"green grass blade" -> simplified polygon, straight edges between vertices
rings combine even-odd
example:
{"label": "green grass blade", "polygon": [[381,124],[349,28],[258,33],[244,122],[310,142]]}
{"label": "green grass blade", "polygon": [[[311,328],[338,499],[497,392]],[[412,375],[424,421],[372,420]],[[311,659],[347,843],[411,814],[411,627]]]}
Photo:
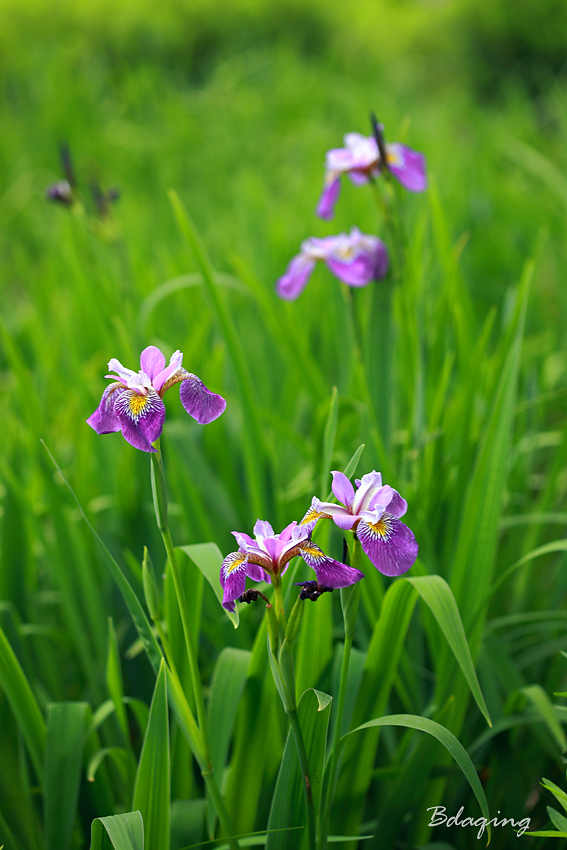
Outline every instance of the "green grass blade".
{"label": "green grass blade", "polygon": [[12,649],[2,629],[0,627],[0,685],[6,696],[19,728],[21,731],[33,765],[39,779],[43,778],[44,757],[47,731],[45,721],[27,678]]}
{"label": "green grass blade", "polygon": [[225,302],[218,292],[214,271],[200,237],[192,220],[176,192],[170,189],[169,196],[180,231],[185,236],[203,276],[203,280],[221,327],[237,379],[244,420],[242,436],[251,507],[253,517],[261,516],[267,505],[264,478],[263,432],[257,415],[258,407],[252,380],[241,342]]}
{"label": "green grass blade", "polygon": [[567,738],[563,729],[556,716],[555,709],[547,694],[541,686],[537,684],[533,684],[523,688],[522,691],[532,704],[542,718],[562,752],[567,749]]}
{"label": "green grass blade", "polygon": [[[190,559],[201,571],[209,583],[222,607],[222,601],[223,593],[219,578],[223,557],[221,551],[215,543],[204,543],[200,544],[184,545],[176,547],[184,552]],[[237,607],[234,612],[229,612],[224,609],[222,609],[237,629],[239,622],[239,616]]]}
{"label": "green grass blade", "polygon": [[140,811],[144,822],[145,842],[145,850],[168,850],[170,839],[170,764],[167,686],[165,661],[162,661],[157,679],[151,706],[148,724],[139,761],[134,791],[133,808]]}
{"label": "green grass blade", "polygon": [[414,578],[409,576],[405,578],[415,589],[431,611],[443,632],[468,683],[477,705],[486,719],[489,725],[492,725],[488,709],[477,676],[459,611],[458,607],[450,587],[442,577],[434,575]]}
{"label": "green grass blade", "polygon": [[323,449],[321,469],[321,475],[320,492],[323,493],[328,485],[328,477],[330,470],[334,448],[337,428],[339,407],[339,397],[337,387],[334,385],[331,396],[329,411],[325,426],[323,438]]}
{"label": "green grass blade", "polygon": [[118,643],[112,618],[108,617],[108,647],[106,671],[106,681],[109,693],[111,697],[120,729],[122,733],[124,743],[129,745],[129,734],[127,717],[124,702],[124,693]]}
{"label": "green grass blade", "polygon": [[144,826],[141,813],[137,811],[113,816],[99,818],[93,821],[91,829],[91,845],[90,850],[144,850]]}
{"label": "green grass blade", "polygon": [[[417,716],[400,714],[381,717],[367,722],[358,727],[347,735],[352,735],[356,732],[366,729],[388,726],[400,726],[426,732],[437,739],[447,750],[458,764],[467,780],[478,802],[483,815],[488,821],[490,818],[487,800],[475,768],[468,754],[456,737],[442,725],[428,718]],[[488,843],[490,839],[490,827],[487,827]]]}
{"label": "green grass blade", "polygon": [[45,769],[44,811],[45,827],[45,850],[66,850],[70,847],[77,806],[84,747],[88,704],[79,702],[52,703],[48,706]]}
{"label": "green grass blade", "polygon": [[150,661],[156,673],[158,672],[161,659],[161,652],[144,611],[138,598],[124,574],[104,543],[89,521],[76,495],[44,441],[41,441],[50,458],[77,505],[79,510],[89,529],[105,554],[110,571],[120,590]]}
{"label": "green grass blade", "polygon": [[[289,836],[284,832],[269,832],[293,826],[304,826],[306,817],[303,784],[300,771],[295,742],[290,730],[287,740],[272,801],[268,825],[267,850],[289,850]],[[322,703],[314,690],[309,688],[302,696],[298,706],[298,715],[307,751],[315,810],[317,816],[320,807],[323,773],[325,761],[327,733],[330,716],[331,700]],[[301,847],[301,840],[297,837],[295,846]]]}
{"label": "green grass blade", "polygon": [[[210,752],[212,767],[218,784],[222,787],[222,779],[234,726],[237,710],[247,678],[251,655],[250,651],[227,647],[219,654],[212,679],[208,711],[209,727],[211,731]],[[214,835],[214,826],[216,819],[216,811],[209,797],[209,832]]]}

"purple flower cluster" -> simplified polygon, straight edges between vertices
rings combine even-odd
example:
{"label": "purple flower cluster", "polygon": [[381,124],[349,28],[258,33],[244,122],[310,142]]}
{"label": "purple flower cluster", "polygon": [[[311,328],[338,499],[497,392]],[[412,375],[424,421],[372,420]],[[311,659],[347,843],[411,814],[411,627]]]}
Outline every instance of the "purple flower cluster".
{"label": "purple flower cluster", "polygon": [[[344,138],[345,147],[329,150],[326,156],[324,186],[316,211],[319,217],[326,220],[332,219],[341,188],[341,177],[345,173],[355,185],[363,185],[385,173],[391,173],[403,187],[413,192],[423,192],[427,186],[424,155],[400,143],[385,144],[381,136],[381,127],[374,122],[375,136],[366,137],[358,133],[347,133]],[[364,287],[372,281],[382,280],[388,272],[389,260],[387,246],[377,237],[361,233],[357,228],[352,228],[350,234],[343,233],[323,238],[310,237],[302,243],[300,253],[291,260],[283,276],[277,280],[276,289],[279,296],[286,300],[294,300],[302,293],[318,260],[322,260],[338,279],[352,287]]]}
{"label": "purple flower cluster", "polygon": [[272,527],[268,522],[258,520],[254,527],[254,539],[240,532],[232,532],[240,548],[225,558],[221,567],[220,580],[223,590],[223,607],[233,612],[236,600],[245,592],[246,577],[258,582],[282,576],[292,558],[299,555],[316,572],[317,582],[302,582],[326,589],[348,587],[364,577],[362,572],[327,556],[311,539],[312,532],[320,518],[332,519],[339,528],[355,533],[370,561],[383,574],[392,577],[401,575],[409,570],[417,558],[418,546],[412,531],[399,519],[407,512],[407,503],[391,486],[382,484],[382,475],[374,470],[356,481],[357,492],[344,473],[334,471],[332,491],[341,504],[321,501],[314,496],[311,506],[300,523],[292,522],[279,534],[274,534]]}

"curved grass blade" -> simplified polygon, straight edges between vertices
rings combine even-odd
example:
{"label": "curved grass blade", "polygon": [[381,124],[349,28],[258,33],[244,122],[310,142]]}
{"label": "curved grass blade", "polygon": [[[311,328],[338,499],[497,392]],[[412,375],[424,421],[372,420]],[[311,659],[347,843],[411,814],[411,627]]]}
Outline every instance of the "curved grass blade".
{"label": "curved grass blade", "polygon": [[79,510],[89,529],[101,547],[105,555],[110,571],[120,590],[149,659],[156,673],[159,669],[161,658],[161,652],[144,611],[136,594],[116,561],[88,519],[77,497],[49,449],[42,439],[41,442],[62,479],[72,496]]}
{"label": "curved grass blade", "polygon": [[330,402],[329,413],[326,421],[323,438],[323,449],[321,469],[321,478],[320,491],[323,492],[328,483],[328,477],[331,465],[335,442],[338,419],[339,405],[339,397],[337,387],[333,386]]}
{"label": "curved grass blade", "polygon": [[417,577],[406,577],[405,581],[409,582],[415,589],[431,611],[443,632],[455,656],[468,683],[476,703],[490,726],[492,725],[488,710],[477,676],[458,607],[450,587],[442,577],[437,575]]}
{"label": "curved grass blade", "polygon": [[0,685],[6,696],[23,737],[33,765],[39,779],[43,778],[45,748],[47,731],[45,721],[27,678],[1,627],[0,628]]}
{"label": "curved grass blade", "polygon": [[541,686],[537,684],[533,684],[522,688],[522,692],[530,701],[545,723],[562,752],[564,753],[567,748],[567,738],[560,723],[557,718],[554,707],[547,694]]}
{"label": "curved grass blade", "polygon": [[[377,718],[361,725],[349,733],[345,738],[361,730],[377,727],[390,726],[400,726],[426,732],[437,739],[448,751],[458,764],[467,780],[479,804],[483,815],[488,822],[490,818],[487,800],[475,768],[468,754],[456,737],[442,725],[428,718],[417,716],[400,714]],[[490,841],[490,826],[487,826],[488,841],[487,845]]]}
{"label": "curved grass blade", "polygon": [[162,661],[157,679],[150,710],[149,720],[139,761],[134,791],[133,808],[140,811],[144,822],[145,842],[145,850],[168,850],[170,839],[170,764],[167,683],[165,661]]}
{"label": "curved grass blade", "polygon": [[128,776],[128,753],[123,747],[103,747],[94,752],[88,763],[86,773],[87,781],[94,782],[98,769],[107,757],[112,758],[120,774],[122,781],[126,784]]}
{"label": "curved grass blade", "polygon": [[144,850],[144,825],[140,811],[136,811],[118,815],[99,818],[93,821],[91,828],[91,845],[90,850]]}
{"label": "curved grass blade", "polygon": [[84,702],[64,702],[48,704],[47,715],[47,728],[45,770],[44,809],[45,827],[45,850],[66,850],[70,847],[76,814],[84,747],[88,704]]}

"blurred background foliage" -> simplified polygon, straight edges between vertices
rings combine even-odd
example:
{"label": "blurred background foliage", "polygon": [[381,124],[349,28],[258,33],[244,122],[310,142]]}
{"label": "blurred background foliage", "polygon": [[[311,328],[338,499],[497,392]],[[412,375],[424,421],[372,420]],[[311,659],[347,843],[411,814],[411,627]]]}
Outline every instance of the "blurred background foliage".
{"label": "blurred background foliage", "polygon": [[[536,259],[536,275],[527,315],[518,407],[504,505],[505,517],[546,512],[555,521],[502,526],[498,569],[564,532],[567,479],[564,472],[567,314],[565,216],[567,205],[567,87],[565,77],[567,10],[558,0],[419,2],[244,2],[44,2],[2,0],[0,36],[0,222],[2,450],[2,542],[0,592],[2,621],[40,700],[87,699],[94,705],[103,697],[107,613],[114,616],[123,658],[126,693],[150,701],[154,676],[134,646],[135,634],[99,555],[38,442],[43,437],[64,469],[89,514],[141,593],[139,564],[144,543],[162,558],[151,506],[147,458],[115,436],[97,437],[83,422],[100,400],[107,360],[113,356],[134,368],[141,349],[150,343],[185,352],[185,365],[230,402],[226,417],[203,430],[187,420],[174,393],[168,394],[164,448],[173,497],[172,518],[176,543],[215,540],[226,554],[232,547],[231,529],[248,530],[255,518],[242,461],[243,422],[234,371],[209,303],[193,277],[196,269],[175,224],[166,190],[175,188],[194,219],[216,268],[227,276],[223,290],[250,369],[266,444],[263,475],[266,517],[278,527],[302,515],[314,492],[323,498],[324,429],[333,385],[339,388],[340,409],[332,468],[342,468],[362,441],[368,444],[359,471],[378,464],[353,380],[352,327],[346,326],[342,287],[320,268],[299,302],[287,305],[277,300],[272,287],[303,238],[358,227],[375,233],[376,215],[370,195],[345,183],[334,223],[314,219],[324,156],[349,131],[369,132],[368,111],[376,111],[389,137],[426,152],[432,191],[403,199],[405,221],[412,238],[415,273],[398,305],[400,381],[406,381],[396,400],[391,461],[428,569],[448,576],[467,481],[504,359],[515,303],[513,290],[528,256]],[[426,449],[444,428],[436,392],[446,362],[435,348],[444,331],[443,285],[451,274],[460,282],[452,291],[473,333],[446,377],[448,432],[456,435],[460,416],[470,415],[470,446],[462,455],[454,442],[434,456]],[[511,742],[496,744],[492,775],[514,777],[503,795],[516,817],[545,767],[556,776],[562,761],[521,729]],[[565,607],[564,556],[550,556],[538,572],[498,597],[494,616]],[[200,657],[207,682],[223,644],[249,648],[257,624],[253,610],[237,633],[227,624],[206,587]],[[1,702],[7,768],[0,769],[0,806],[17,832],[27,820],[12,787],[22,753],[8,707]],[[564,672],[552,653],[567,647],[564,630],[555,622],[537,637],[548,650],[520,661],[548,692],[562,687]],[[47,204],[44,189],[62,176],[57,151],[62,140],[69,144],[84,204],[72,210]],[[90,188],[119,186],[121,197],[104,221],[96,217]],[[370,292],[360,293],[369,348],[372,340]],[[191,796],[185,767],[174,776],[174,794]],[[331,628],[318,672],[330,678]],[[514,688],[522,684],[503,661],[497,677]],[[414,370],[416,333],[424,350],[424,374]],[[425,426],[417,409],[417,388],[427,397]],[[519,772],[512,766],[516,745],[526,756]],[[526,634],[512,636],[514,651],[523,652]],[[83,824],[99,811],[83,801]],[[471,409],[463,399],[470,386],[475,394]],[[415,630],[413,649],[419,656],[421,631]],[[265,774],[274,782],[276,756]]]}

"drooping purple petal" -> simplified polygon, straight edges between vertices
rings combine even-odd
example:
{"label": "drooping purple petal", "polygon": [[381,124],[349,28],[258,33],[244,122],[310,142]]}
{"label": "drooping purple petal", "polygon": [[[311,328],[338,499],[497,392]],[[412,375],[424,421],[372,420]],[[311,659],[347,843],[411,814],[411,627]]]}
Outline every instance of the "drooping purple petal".
{"label": "drooping purple petal", "polygon": [[332,471],[333,480],[332,485],[332,491],[336,498],[346,506],[350,507],[354,499],[354,489],[352,483],[344,473],[339,471]]}
{"label": "drooping purple petal", "polygon": [[388,144],[388,168],[405,188],[413,192],[423,192],[427,187],[426,166],[426,162],[424,154],[417,152],[405,145],[398,143]]}
{"label": "drooping purple petal", "polygon": [[125,390],[121,392],[114,405],[114,412],[120,423],[122,434],[129,443],[140,450],[150,452],[157,451],[151,445],[161,434],[165,418],[165,407],[161,398],[152,388],[145,396],[140,394],[133,390]]}
{"label": "drooping purple petal", "polygon": [[240,552],[232,552],[222,562],[219,579],[224,592],[222,604],[225,609],[232,612],[235,608],[235,600],[239,598],[245,590],[246,582],[246,553]]}
{"label": "drooping purple petal", "polygon": [[165,368],[166,362],[165,356],[163,354],[156,346],[147,346],[142,352],[140,358],[140,365],[142,370],[150,379],[153,383],[154,378]]}
{"label": "drooping purple petal", "polygon": [[329,557],[315,544],[309,540],[300,545],[300,554],[307,564],[315,570],[319,583],[325,586],[335,588],[348,587],[364,577],[364,574],[360,571],[335,560]]}
{"label": "drooping purple petal", "polygon": [[316,208],[316,214],[321,218],[325,220],[331,220],[334,215],[334,208],[340,194],[341,186],[340,177],[335,177],[334,179],[325,182],[324,188]]}
{"label": "drooping purple petal", "polygon": [[348,285],[355,287],[362,287],[368,285],[374,278],[376,265],[373,255],[369,253],[360,254],[360,255],[352,260],[346,262],[333,257],[326,258],[325,263],[334,275]]}
{"label": "drooping purple petal", "polygon": [[386,512],[377,523],[370,524],[362,520],[357,527],[357,535],[361,543],[363,550],[377,569],[382,573],[388,576],[400,576],[409,570],[416,560],[419,548],[412,531],[398,519]]}
{"label": "drooping purple petal", "polygon": [[180,393],[181,401],[185,409],[195,420],[201,424],[207,424],[218,418],[224,411],[226,407],[226,400],[221,396],[210,391],[200,379],[195,375],[187,373],[187,377],[181,382]]}
{"label": "drooping purple petal", "polygon": [[121,430],[121,425],[114,412],[114,405],[117,397],[117,393],[124,391],[124,386],[117,381],[107,386],[103,393],[100,404],[94,412],[86,421],[95,431],[98,434],[104,434],[116,432]]}
{"label": "drooping purple petal", "polygon": [[303,254],[299,254],[291,260],[284,275],[280,277],[276,283],[276,290],[278,295],[285,300],[295,300],[303,291],[312,273],[315,266],[315,260]]}

